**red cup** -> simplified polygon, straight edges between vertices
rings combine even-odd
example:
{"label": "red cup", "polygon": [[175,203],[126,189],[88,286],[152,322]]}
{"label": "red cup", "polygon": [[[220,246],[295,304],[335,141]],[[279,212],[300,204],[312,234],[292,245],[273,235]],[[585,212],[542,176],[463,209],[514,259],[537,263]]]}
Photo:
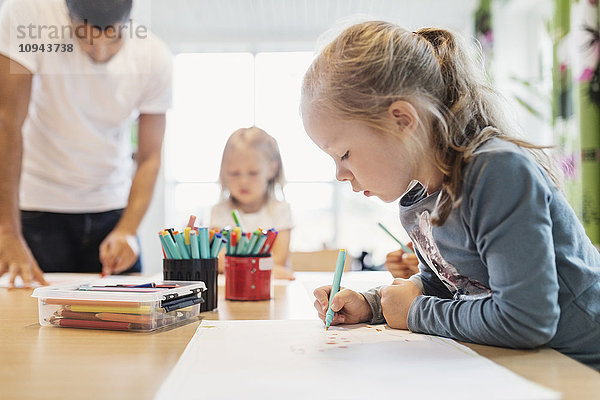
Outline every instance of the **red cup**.
{"label": "red cup", "polygon": [[273,259],[269,256],[225,256],[225,298],[228,300],[269,300],[271,297],[271,273],[273,266]]}

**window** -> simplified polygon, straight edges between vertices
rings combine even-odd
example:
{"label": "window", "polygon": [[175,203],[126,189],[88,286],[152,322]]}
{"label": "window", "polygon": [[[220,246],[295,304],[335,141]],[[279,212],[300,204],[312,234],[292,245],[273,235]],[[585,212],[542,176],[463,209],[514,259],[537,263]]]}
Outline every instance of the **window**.
{"label": "window", "polygon": [[291,249],[299,251],[316,250],[323,247],[347,247],[351,255],[359,255],[364,250],[374,254],[377,262],[382,263],[387,252],[396,249],[395,243],[378,228],[376,222],[381,221],[404,241],[408,238],[399,225],[396,204],[385,204],[377,199],[367,199],[352,192],[348,185],[335,181],[333,161],[313,144],[304,131],[299,111],[300,90],[302,78],[313,57],[313,52],[281,52],[277,53],[219,53],[181,54],[176,56],[174,64],[174,106],[170,113],[165,148],[166,199],[166,226],[184,226],[190,213],[197,215],[202,223],[207,225],[211,206],[219,200],[218,175],[223,147],[230,134],[240,127],[259,126],[277,139],[281,150],[287,182],[284,192],[294,214],[295,227],[292,233]]}

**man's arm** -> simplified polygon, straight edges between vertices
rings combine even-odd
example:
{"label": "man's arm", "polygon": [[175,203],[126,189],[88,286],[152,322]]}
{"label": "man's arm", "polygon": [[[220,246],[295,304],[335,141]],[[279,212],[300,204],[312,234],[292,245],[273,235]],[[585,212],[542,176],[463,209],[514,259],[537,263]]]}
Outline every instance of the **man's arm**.
{"label": "man's arm", "polygon": [[0,55],[0,157],[2,163],[0,170],[0,276],[10,271],[10,281],[12,286],[17,275],[21,275],[26,287],[30,285],[32,277],[45,285],[42,273],[31,253],[22,235],[19,211],[19,184],[20,180],[23,150],[22,127],[27,114],[30,98],[32,76],[31,72],[21,65],[7,57]]}
{"label": "man's arm", "polygon": [[127,206],[120,220],[114,229],[100,245],[100,259],[103,265],[103,274],[108,274],[121,272],[131,267],[139,256],[139,251],[135,237],[138,228],[151,200],[157,176],[161,163],[161,154],[166,122],[165,114],[140,114],[139,121],[138,150],[136,156],[137,167],[130,192]]}

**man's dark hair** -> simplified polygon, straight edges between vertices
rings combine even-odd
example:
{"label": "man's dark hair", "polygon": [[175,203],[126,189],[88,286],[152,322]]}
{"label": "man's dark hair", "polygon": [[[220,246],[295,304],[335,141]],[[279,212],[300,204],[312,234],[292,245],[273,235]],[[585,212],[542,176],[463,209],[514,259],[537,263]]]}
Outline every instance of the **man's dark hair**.
{"label": "man's dark hair", "polygon": [[66,0],[66,2],[71,18],[83,21],[87,24],[98,28],[104,30],[110,26],[114,26],[125,21],[129,18],[132,6],[132,0]]}

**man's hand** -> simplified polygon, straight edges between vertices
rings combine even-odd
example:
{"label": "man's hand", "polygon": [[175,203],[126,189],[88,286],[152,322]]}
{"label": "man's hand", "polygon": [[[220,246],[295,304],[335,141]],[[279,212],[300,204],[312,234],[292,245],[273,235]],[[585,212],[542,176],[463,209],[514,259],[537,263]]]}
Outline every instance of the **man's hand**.
{"label": "man's hand", "polygon": [[99,252],[100,260],[102,264],[102,275],[109,275],[122,272],[128,269],[134,264],[138,257],[140,252],[139,246],[135,235],[118,229],[115,229],[106,237],[100,245]]}
{"label": "man's hand", "polygon": [[[349,289],[340,288],[340,291],[334,296],[332,304],[332,309],[335,313],[333,318],[332,325],[341,324],[353,324],[370,321],[372,317],[371,309],[365,298],[361,294]],[[331,291],[331,285],[317,288],[313,293],[316,299],[314,305],[319,314],[319,318],[325,322],[325,318],[329,303],[329,295]]]}
{"label": "man's hand", "polygon": [[387,323],[391,328],[400,329],[407,329],[407,320],[410,307],[415,298],[422,294],[418,287],[413,283],[406,279],[395,279],[392,285],[381,287],[380,292],[383,315]]}
{"label": "man's hand", "polygon": [[[419,272],[418,266],[419,262],[416,254],[407,253],[401,250],[398,250],[393,252],[388,253],[386,257],[385,265],[394,278],[409,278],[410,276]],[[411,241],[408,245],[414,252],[414,248]]]}
{"label": "man's hand", "polygon": [[23,286],[30,289],[32,281],[37,281],[43,285],[47,285],[42,272],[25,241],[22,236],[12,233],[0,233],[0,277],[8,272],[10,277],[10,287],[14,288],[15,280],[17,276],[21,276],[23,281]]}

